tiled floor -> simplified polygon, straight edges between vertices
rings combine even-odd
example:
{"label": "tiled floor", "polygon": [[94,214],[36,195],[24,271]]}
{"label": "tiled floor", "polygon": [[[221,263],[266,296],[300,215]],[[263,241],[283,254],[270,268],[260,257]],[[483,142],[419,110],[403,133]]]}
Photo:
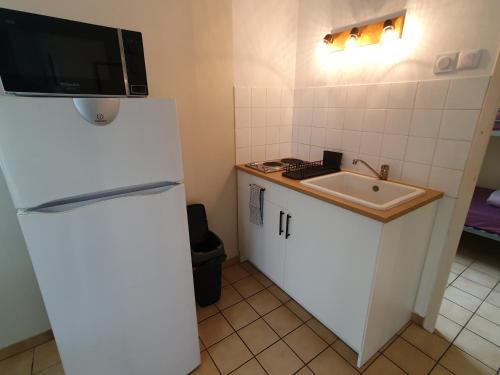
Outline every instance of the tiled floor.
{"label": "tiled floor", "polygon": [[[338,375],[363,373],[369,375],[425,374],[446,375],[500,374],[500,244],[473,236],[465,235],[454,263],[438,320],[436,334],[430,334],[414,324],[407,325],[359,371],[355,366],[357,355],[331,332],[251,265],[246,263],[223,269],[223,290],[221,300],[214,305],[197,309],[202,365],[192,373],[198,375],[227,374],[244,375],[329,374]],[[36,348],[0,362],[0,375],[64,375],[55,343],[51,341]]]}

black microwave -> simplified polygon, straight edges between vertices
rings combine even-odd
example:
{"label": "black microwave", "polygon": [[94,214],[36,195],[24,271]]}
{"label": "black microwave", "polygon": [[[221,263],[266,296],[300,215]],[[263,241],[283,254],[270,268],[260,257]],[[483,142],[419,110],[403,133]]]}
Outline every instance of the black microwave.
{"label": "black microwave", "polygon": [[148,91],[142,34],[139,32],[107,27],[0,8],[0,80],[5,94],[86,97],[105,97],[148,96]]}

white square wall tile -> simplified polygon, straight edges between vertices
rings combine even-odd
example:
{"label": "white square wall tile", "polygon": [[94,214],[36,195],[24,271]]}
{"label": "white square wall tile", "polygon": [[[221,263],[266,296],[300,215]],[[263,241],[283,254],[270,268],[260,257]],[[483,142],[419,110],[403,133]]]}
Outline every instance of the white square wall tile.
{"label": "white square wall tile", "polygon": [[298,126],[293,126],[292,129],[292,143],[298,143],[299,141],[299,135],[300,127]]}
{"label": "white square wall tile", "polygon": [[386,122],[384,132],[388,134],[397,134],[408,135],[409,133],[411,117],[412,111],[405,109],[389,109],[387,111]]}
{"label": "white square wall tile", "polygon": [[236,148],[240,148],[249,147],[251,144],[251,128],[237,128],[239,129],[235,129],[235,140]]}
{"label": "white square wall tile", "polygon": [[441,122],[442,110],[428,110],[416,109],[413,111],[410,129],[410,135],[424,137],[428,137],[437,138],[438,136]]}
{"label": "white square wall tile", "polygon": [[428,186],[435,189],[443,192],[447,195],[453,197],[457,197],[462,177],[462,172],[460,171],[446,168],[436,167],[432,167],[429,180]]}
{"label": "white square wall tile", "polygon": [[389,178],[392,179],[399,179],[401,178],[403,162],[400,160],[391,159],[385,158],[381,158],[380,161],[380,165],[384,164],[389,165]]}
{"label": "white square wall tile", "polygon": [[300,157],[299,156],[298,151],[298,143],[292,143],[291,146],[291,157],[296,158]]}
{"label": "white square wall tile", "polygon": [[315,161],[322,160],[323,158],[323,153],[324,149],[323,147],[311,146],[309,160],[311,161]]}
{"label": "white square wall tile", "polygon": [[406,161],[421,163],[426,164],[432,164],[433,157],[436,145],[436,139],[432,138],[415,137],[409,136],[408,141],[405,158]]}
{"label": "white square wall tile", "polygon": [[404,82],[402,83],[395,83],[391,84],[389,93],[388,108],[405,109],[414,108],[414,102],[417,86],[417,82]]}
{"label": "white square wall tile", "polygon": [[254,107],[265,107],[266,105],[266,88],[252,88],[251,91],[251,106]]}
{"label": "white square wall tile", "polygon": [[314,101],[314,93],[312,88],[302,88],[300,89],[295,89],[294,96],[294,106],[297,107],[313,107]]}
{"label": "white square wall tile", "polygon": [[463,140],[472,140],[479,115],[480,110],[445,110],[443,114],[442,122],[439,135],[440,138]]}
{"label": "white square wall tile", "polygon": [[311,128],[311,139],[310,144],[314,146],[324,147],[325,146],[326,134],[326,129],[324,128]]}
{"label": "white square wall tile", "polygon": [[361,134],[363,133],[356,131],[344,131],[342,137],[342,149],[346,151],[355,152],[359,152],[360,145],[361,141]]}
{"label": "white square wall tile", "polygon": [[[380,160],[380,158],[376,156],[359,153],[358,158],[364,161],[370,165],[370,166],[376,170],[379,170]],[[354,170],[359,172],[373,177],[374,176],[373,172],[368,169],[364,164],[360,163],[359,163],[353,167]]]}
{"label": "white square wall tile", "polygon": [[439,109],[444,108],[445,104],[449,86],[449,80],[437,80],[433,81],[423,81],[418,83],[418,85],[415,102],[415,108],[424,109]]}
{"label": "white square wall tile", "polygon": [[247,148],[242,148],[236,149],[236,164],[243,164],[248,163],[252,161],[251,156],[251,148],[249,147],[245,147]]}
{"label": "white square wall tile", "polygon": [[330,149],[337,150],[341,150],[342,148],[342,134],[343,134],[342,130],[332,129],[327,129],[326,132],[326,144],[325,146]]}
{"label": "white square wall tile", "polygon": [[279,142],[282,143],[291,143],[292,139],[292,127],[290,126],[286,126],[284,127],[280,127],[279,130]]}
{"label": "white square wall tile", "polygon": [[314,108],[312,122],[312,126],[317,127],[326,127],[327,123],[327,108]]}
{"label": "white square wall tile", "polygon": [[303,160],[308,161],[310,160],[310,146],[308,145],[302,144],[298,144],[297,151],[297,156],[298,158]]}
{"label": "white square wall tile", "polygon": [[266,128],[251,128],[251,145],[254,146],[265,145],[266,143]]}
{"label": "white square wall tile", "polygon": [[369,109],[365,111],[363,122],[362,130],[370,132],[376,132],[380,133],[384,132],[385,125],[386,119],[386,109]]}
{"label": "white square wall tile", "polygon": [[408,136],[398,135],[385,134],[383,140],[381,155],[382,157],[387,158],[399,160],[403,160],[405,154]]}
{"label": "white square wall tile", "polygon": [[279,150],[280,156],[278,157],[283,158],[292,157],[292,143],[283,143],[279,144]]}
{"label": "white square wall tile", "polygon": [[277,159],[280,157],[280,151],[279,144],[269,144],[271,145],[266,145],[266,160]]}
{"label": "white square wall tile", "polygon": [[471,78],[455,79],[451,80],[446,103],[446,108],[451,109],[481,109],[483,101],[489,81],[489,77],[477,77]]}
{"label": "white square wall tile", "polygon": [[354,86],[347,86],[347,96],[346,107],[351,108],[366,108],[366,101],[368,85],[356,85]]}
{"label": "white square wall tile", "polygon": [[382,144],[383,138],[383,134],[379,133],[375,133],[363,132],[362,135],[360,149],[360,153],[368,155],[376,156],[380,155]]}
{"label": "white square wall tile", "polygon": [[383,109],[387,108],[388,103],[389,93],[390,84],[377,84],[368,86],[368,93],[366,99],[366,108],[373,109]]}
{"label": "white square wall tile", "polygon": [[449,140],[438,140],[434,157],[433,164],[435,166],[450,168],[454,169],[463,170],[469,154],[470,142],[463,141]]}
{"label": "white square wall tile", "polygon": [[362,130],[364,114],[364,110],[362,109],[346,109],[345,111],[344,122],[344,129],[349,130]]}
{"label": "white square wall tile", "polygon": [[234,93],[235,107],[250,107],[251,105],[251,90],[250,88],[240,87],[235,87],[234,89]]}
{"label": "white square wall tile", "polygon": [[347,87],[345,86],[338,86],[334,87],[330,87],[328,90],[328,107],[337,108],[342,108],[346,107],[347,95]]}
{"label": "white square wall tile", "polygon": [[295,125],[306,126],[310,126],[312,122],[312,116],[313,112],[312,108],[296,108],[294,109],[293,118],[293,124]]}
{"label": "white square wall tile", "polygon": [[353,160],[359,157],[358,153],[350,152],[345,152],[344,150],[341,163],[341,168],[343,169],[352,170],[356,170],[356,168],[353,164]]}
{"label": "white square wall tile", "polygon": [[345,111],[344,109],[334,108],[328,108],[327,113],[327,127],[334,129],[343,129],[344,120],[345,116]]}
{"label": "white square wall tile", "polygon": [[280,121],[282,126],[291,126],[293,122],[293,108],[291,107],[287,107],[285,108],[281,108],[281,119]]}
{"label": "white square wall tile", "polygon": [[265,149],[265,145],[261,145],[259,146],[255,146],[251,147],[251,162],[260,161],[266,160]]}
{"label": "white square wall tile", "polygon": [[269,107],[280,107],[281,105],[281,92],[282,92],[281,88],[267,88],[266,95],[266,106]]}
{"label": "white square wall tile", "polygon": [[281,106],[284,107],[292,107],[294,103],[293,104],[294,94],[294,90],[289,88],[284,88],[282,89],[281,98]]}
{"label": "white square wall tile", "polygon": [[267,127],[266,130],[266,143],[267,145],[272,144],[278,144],[279,142],[279,136],[280,128],[278,127]]}
{"label": "white square wall tile", "polygon": [[277,107],[273,107],[271,108],[267,108],[266,111],[266,126],[280,126],[281,124],[281,108]]}
{"label": "white square wall tile", "polygon": [[314,88],[314,107],[318,108],[318,107],[322,108],[326,108],[328,105],[328,88],[326,87],[317,87],[319,88]]}
{"label": "white square wall tile", "polygon": [[309,127],[299,127],[298,130],[299,131],[298,136],[298,143],[303,144],[310,144],[311,134],[311,128]]}
{"label": "white square wall tile", "polygon": [[251,127],[265,127],[266,125],[266,109],[262,107],[258,107],[260,108],[251,108]]}
{"label": "white square wall tile", "polygon": [[415,163],[409,162],[405,162],[403,165],[402,177],[401,178],[402,181],[421,186],[427,186],[428,181],[431,167],[432,166]]}
{"label": "white square wall tile", "polygon": [[235,128],[241,128],[250,127],[251,125],[251,111],[249,107],[243,108],[245,107],[236,107],[235,110]]}

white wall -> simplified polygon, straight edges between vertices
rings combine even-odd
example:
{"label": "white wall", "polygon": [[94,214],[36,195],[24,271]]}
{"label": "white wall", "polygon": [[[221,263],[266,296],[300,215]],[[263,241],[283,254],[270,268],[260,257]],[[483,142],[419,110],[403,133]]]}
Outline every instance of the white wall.
{"label": "white wall", "polygon": [[2,173],[0,171],[0,306],[0,348],[4,347],[50,329],[50,326],[33,269],[17,219],[15,209],[13,205]]}

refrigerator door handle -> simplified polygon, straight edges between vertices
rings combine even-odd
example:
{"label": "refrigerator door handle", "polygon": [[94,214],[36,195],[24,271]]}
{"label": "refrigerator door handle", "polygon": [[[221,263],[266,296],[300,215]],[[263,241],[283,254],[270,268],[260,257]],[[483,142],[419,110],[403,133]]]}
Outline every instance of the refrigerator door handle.
{"label": "refrigerator door handle", "polygon": [[91,205],[100,202],[112,199],[137,196],[144,196],[163,193],[180,184],[179,183],[167,182],[157,183],[140,187],[133,187],[116,191],[98,193],[72,198],[65,199],[47,203],[36,207],[22,210],[18,210],[18,214],[21,215],[33,213],[60,213],[70,211],[82,207]]}

